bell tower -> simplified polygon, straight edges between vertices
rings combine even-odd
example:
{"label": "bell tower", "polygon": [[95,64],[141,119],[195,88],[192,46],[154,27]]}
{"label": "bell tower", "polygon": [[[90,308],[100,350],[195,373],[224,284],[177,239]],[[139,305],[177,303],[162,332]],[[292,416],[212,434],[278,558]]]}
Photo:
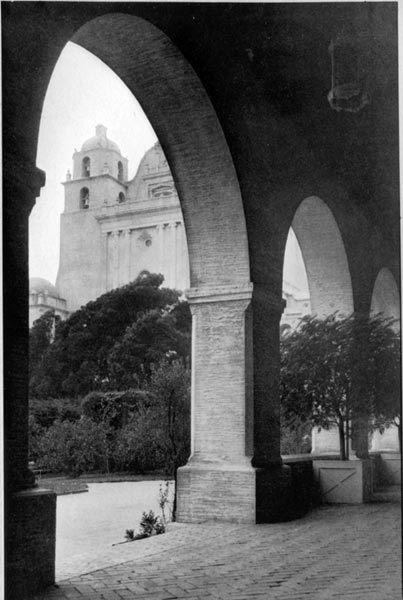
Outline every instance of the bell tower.
{"label": "bell tower", "polygon": [[103,241],[98,219],[106,205],[119,204],[126,201],[128,184],[128,160],[122,155],[118,145],[107,137],[107,128],[101,124],[96,127],[95,136],[85,141],[80,150],[73,153],[73,174],[68,170],[64,184],[65,196],[64,211],[61,216],[60,233],[60,260],[56,286],[61,297],[66,298],[69,310],[75,310],[92,298],[96,298],[105,291],[104,272],[102,264],[102,247]]}

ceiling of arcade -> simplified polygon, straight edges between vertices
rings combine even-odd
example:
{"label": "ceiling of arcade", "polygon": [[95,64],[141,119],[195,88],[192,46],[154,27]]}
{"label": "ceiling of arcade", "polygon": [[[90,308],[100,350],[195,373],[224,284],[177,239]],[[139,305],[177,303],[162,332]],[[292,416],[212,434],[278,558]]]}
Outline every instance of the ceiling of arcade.
{"label": "ceiling of arcade", "polygon": [[[341,184],[351,205],[364,212],[368,221],[385,232],[396,249],[399,237],[398,160],[398,105],[396,9],[393,3],[278,4],[208,4],[74,3],[32,3],[18,2],[3,7],[3,42],[8,66],[5,84],[12,93],[5,98],[4,108],[6,116],[20,110],[25,129],[20,131],[28,156],[35,157],[35,147],[43,95],[55,61],[64,45],[83,24],[100,15],[113,12],[128,13],[147,19],[167,35],[195,70],[209,96],[220,122],[232,156],[244,199],[246,218],[250,222],[259,211],[261,222],[270,229],[273,225],[273,204],[278,190],[282,199],[288,184],[295,190],[301,183],[312,195],[317,179]],[[338,112],[330,108],[327,98],[331,85],[332,68],[329,53],[329,42],[342,30],[348,21],[357,39],[365,39],[367,60],[365,68],[371,103],[358,113]],[[19,41],[25,22],[36,34],[25,38],[23,47]],[[26,81],[32,81],[32,98],[26,99]],[[295,195],[287,200],[295,209],[302,198]],[[7,143],[7,120],[5,120],[5,139]],[[104,44],[113,44],[115,40],[104,40]]]}

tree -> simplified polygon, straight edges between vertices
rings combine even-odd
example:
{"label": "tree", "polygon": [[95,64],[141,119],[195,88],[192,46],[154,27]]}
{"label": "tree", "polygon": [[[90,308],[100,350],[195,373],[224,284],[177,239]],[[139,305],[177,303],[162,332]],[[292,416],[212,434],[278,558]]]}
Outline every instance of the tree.
{"label": "tree", "polygon": [[315,426],[327,429],[333,426],[338,427],[340,444],[340,459],[345,460],[348,456],[348,441],[351,436],[350,425],[354,414],[365,415],[369,427],[387,426],[400,412],[400,348],[399,337],[392,327],[392,321],[379,316],[371,317],[355,314],[342,319],[337,313],[322,319],[308,316],[303,318],[299,327],[281,341],[281,395],[282,409],[287,419],[291,420],[297,415],[303,420],[309,420]]}
{"label": "tree", "polygon": [[53,309],[49,309],[34,322],[29,332],[29,358],[30,372],[33,373],[42,362],[44,355],[52,343],[54,337],[56,324],[61,320],[57,315],[56,317]]}
{"label": "tree", "polygon": [[179,359],[172,362],[165,360],[153,367],[151,379],[148,388],[150,394],[154,399],[153,407],[150,424],[160,447],[161,453],[165,458],[164,470],[169,474],[174,476],[175,482],[175,494],[173,510],[173,518],[175,518],[176,508],[177,468],[185,464],[190,454],[190,371]]}
{"label": "tree", "polygon": [[124,336],[127,328],[131,326],[148,311],[153,310],[162,315],[178,303],[179,295],[177,291],[161,287],[163,276],[143,272],[134,282],[107,293],[76,311],[67,320],[56,324],[54,341],[43,351],[40,363],[33,364],[30,383],[30,392],[32,397],[48,397],[83,396],[93,390],[107,390],[113,388],[108,357],[110,352],[119,339]]}
{"label": "tree", "polygon": [[[142,315],[127,329],[125,333],[115,344],[108,355],[108,362],[111,381],[116,389],[124,389],[141,386],[150,379],[152,367],[165,359],[172,360],[182,360],[185,364],[188,360],[190,352],[190,329],[183,331],[177,328],[178,313],[172,312],[167,312],[163,314],[158,310],[154,309]],[[187,303],[182,303],[178,306],[182,306],[179,316],[182,317],[186,310],[190,313]]]}

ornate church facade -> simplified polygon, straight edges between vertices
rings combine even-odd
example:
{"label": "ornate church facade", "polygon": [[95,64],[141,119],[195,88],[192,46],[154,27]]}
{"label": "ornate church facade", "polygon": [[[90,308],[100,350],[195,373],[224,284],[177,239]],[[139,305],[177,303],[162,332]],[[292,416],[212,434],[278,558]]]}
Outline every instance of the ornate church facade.
{"label": "ornate church facade", "polygon": [[[94,136],[84,142],[80,150],[73,153],[73,173],[68,170],[64,184],[65,195],[64,209],[60,221],[60,259],[56,286],[41,278],[30,279],[30,325],[50,308],[63,319],[86,303],[113,289],[133,281],[142,270],[164,274],[164,285],[183,291],[189,287],[189,263],[185,229],[179,199],[169,167],[159,142],[145,153],[133,179],[128,179],[128,159],[123,156],[118,145],[107,137],[107,128],[103,125],[97,125]],[[294,282],[283,281],[283,298],[285,302],[281,325],[281,331],[294,329],[303,315],[310,312],[309,292],[300,288],[297,276]],[[297,260],[290,259],[295,262],[294,269],[304,268]]]}
{"label": "ornate church facade", "polygon": [[73,174],[68,171],[65,183],[65,207],[61,216],[60,237],[60,261],[56,287],[61,297],[66,299],[69,311],[73,311],[104,293],[134,280],[142,270],[163,273],[165,280],[163,285],[182,290],[189,287],[188,253],[184,225],[178,197],[166,159],[158,142],[145,154],[133,179],[128,181],[128,161],[122,155],[118,146],[107,137],[107,130],[103,125],[96,126],[96,135],[85,142],[80,151],[73,154]]}

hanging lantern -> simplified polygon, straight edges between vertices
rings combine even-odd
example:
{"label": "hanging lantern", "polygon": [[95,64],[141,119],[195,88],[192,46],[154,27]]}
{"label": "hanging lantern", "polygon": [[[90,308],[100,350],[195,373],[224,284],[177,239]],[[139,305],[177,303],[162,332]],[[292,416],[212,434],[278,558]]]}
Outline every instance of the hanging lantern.
{"label": "hanging lantern", "polygon": [[353,113],[357,113],[365,106],[370,103],[370,95],[367,88],[368,50],[363,38],[355,33],[343,31],[332,40],[329,49],[332,71],[331,89],[328,95],[328,100],[331,107],[337,111],[344,111]]}

